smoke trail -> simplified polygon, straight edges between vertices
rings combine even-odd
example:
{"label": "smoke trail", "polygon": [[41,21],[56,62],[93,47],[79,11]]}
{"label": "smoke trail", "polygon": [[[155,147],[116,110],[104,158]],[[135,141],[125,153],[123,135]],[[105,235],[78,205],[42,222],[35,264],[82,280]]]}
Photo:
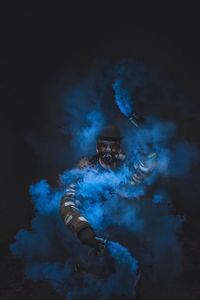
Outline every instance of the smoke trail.
{"label": "smoke trail", "polygon": [[[30,191],[37,216],[32,220],[31,231],[23,230],[19,231],[16,236],[16,242],[11,245],[11,250],[13,254],[24,258],[26,276],[33,280],[48,280],[56,289],[58,293],[66,294],[68,299],[78,297],[100,297],[107,300],[115,291],[119,297],[124,296],[127,300],[134,295],[133,283],[136,277],[138,260],[144,269],[146,265],[151,265],[151,278],[156,282],[162,281],[167,285],[181,270],[181,245],[176,235],[185,219],[175,213],[170,213],[168,208],[172,206],[170,186],[160,181],[161,177],[180,186],[182,193],[188,181],[191,167],[199,161],[199,154],[196,146],[184,141],[176,141],[176,125],[170,118],[166,118],[165,112],[180,103],[174,96],[172,85],[160,77],[159,72],[151,70],[145,66],[134,61],[123,61],[114,66],[105,64],[96,67],[81,81],[70,88],[65,99],[62,103],[63,111],[63,133],[71,136],[70,145],[66,150],[66,155],[69,159],[69,165],[78,160],[82,156],[93,156],[95,149],[95,139],[104,122],[117,120],[121,128],[123,138],[122,147],[127,153],[126,163],[116,172],[103,172],[97,173],[91,168],[66,170],[59,178],[60,186],[56,189],[52,189],[45,179],[31,186]],[[88,248],[80,243],[78,239],[71,233],[61,220],[58,211],[60,199],[66,187],[72,182],[76,184],[77,192],[77,197],[80,202],[79,210],[88,220],[97,234],[109,240],[108,250],[115,262],[115,270],[107,274],[108,277],[96,279],[86,276],[81,276],[74,272],[74,266],[78,263],[85,265],[91,270],[107,269],[107,263],[100,257],[93,257],[88,254]],[[137,167],[138,161],[144,159],[146,155],[152,151],[157,153],[157,166],[153,174],[138,186],[130,186],[130,178]],[[144,113],[146,121],[138,130],[132,128],[125,117],[138,107]],[[112,89],[114,89],[115,101],[111,101],[112,97]]]}
{"label": "smoke trail", "polygon": [[120,110],[124,115],[128,117],[131,115],[132,111],[132,103],[131,98],[127,90],[123,89],[121,85],[122,85],[122,81],[120,80],[115,80],[115,81],[112,86],[115,92],[115,99],[116,103],[118,106]]}

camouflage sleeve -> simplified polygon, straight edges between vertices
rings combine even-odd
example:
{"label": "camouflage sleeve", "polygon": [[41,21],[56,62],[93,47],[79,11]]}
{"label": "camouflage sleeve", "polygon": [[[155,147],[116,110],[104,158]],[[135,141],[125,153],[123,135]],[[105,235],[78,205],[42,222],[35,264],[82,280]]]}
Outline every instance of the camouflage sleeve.
{"label": "camouflage sleeve", "polygon": [[135,168],[135,172],[134,173],[131,177],[131,184],[133,185],[137,185],[145,179],[151,175],[156,166],[157,155],[154,151],[154,153],[149,154],[141,160],[140,160]]}
{"label": "camouflage sleeve", "polygon": [[[81,230],[85,228],[89,228],[93,230],[91,226],[87,220],[81,214],[79,210],[78,205],[80,203],[77,198],[76,184],[70,184],[65,191],[65,192],[62,197],[60,204],[60,209],[59,207],[60,214],[62,218],[65,223],[74,234],[78,236]],[[84,167],[86,166],[81,166],[82,167],[78,166],[79,168]]]}

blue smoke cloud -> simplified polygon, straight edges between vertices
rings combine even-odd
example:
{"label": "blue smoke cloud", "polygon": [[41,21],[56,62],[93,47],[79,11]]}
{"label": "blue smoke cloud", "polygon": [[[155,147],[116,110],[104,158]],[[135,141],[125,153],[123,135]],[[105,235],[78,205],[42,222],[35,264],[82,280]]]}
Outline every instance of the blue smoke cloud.
{"label": "blue smoke cloud", "polygon": [[86,117],[86,119],[88,126],[83,128],[76,133],[75,139],[73,139],[73,144],[74,148],[75,148],[79,147],[83,152],[87,151],[89,145],[91,147],[89,148],[94,148],[95,142],[96,142],[95,138],[98,134],[98,133],[103,126],[104,124],[104,118],[103,114],[99,111],[93,111],[89,113],[88,113]]}
{"label": "blue smoke cloud", "polygon": [[[69,147],[65,152],[70,158],[69,165],[84,156],[90,156],[94,154],[96,137],[104,124],[109,121],[119,122],[123,137],[122,148],[126,151],[127,157],[125,164],[116,172],[111,171],[97,173],[92,169],[88,168],[81,170],[75,168],[65,171],[59,178],[59,187],[52,189],[45,179],[31,186],[30,192],[36,213],[36,217],[32,220],[30,232],[23,229],[17,233],[15,242],[11,246],[11,250],[14,255],[24,258],[26,276],[34,281],[47,280],[53,285],[59,294],[66,294],[68,300],[80,297],[108,299],[111,295],[115,294],[115,299],[129,299],[135,295],[133,284],[136,278],[139,263],[145,274],[146,266],[151,266],[151,280],[158,283],[167,285],[169,281],[174,279],[181,271],[181,244],[177,237],[185,218],[169,210],[173,205],[171,200],[172,196],[167,184],[160,182],[160,178],[177,182],[182,189],[189,176],[192,166],[199,161],[199,153],[197,147],[186,141],[179,141],[175,138],[177,124],[165,116],[165,112],[169,105],[177,105],[172,96],[173,85],[161,77],[158,71],[152,70],[137,62],[125,60],[114,66],[108,64],[97,66],[78,83],[71,87],[62,103],[64,119],[62,133],[71,136]],[[80,243],[64,224],[59,215],[59,203],[66,187],[72,182],[76,183],[77,193],[77,198],[80,202],[79,208],[84,217],[88,219],[97,234],[108,240],[107,249],[110,256],[107,262],[104,257],[98,257],[88,253],[88,248]],[[138,161],[144,159],[146,155],[152,151],[157,153],[157,161],[156,168],[152,175],[138,186],[129,186],[130,178],[137,166]],[[103,270],[109,271],[104,278],[95,279],[88,276],[82,276],[74,271],[74,266],[78,263],[94,271]],[[146,116],[146,121],[137,130],[131,126],[126,117],[135,111],[136,107],[140,107]],[[114,259],[114,269],[110,270],[109,266]]]}

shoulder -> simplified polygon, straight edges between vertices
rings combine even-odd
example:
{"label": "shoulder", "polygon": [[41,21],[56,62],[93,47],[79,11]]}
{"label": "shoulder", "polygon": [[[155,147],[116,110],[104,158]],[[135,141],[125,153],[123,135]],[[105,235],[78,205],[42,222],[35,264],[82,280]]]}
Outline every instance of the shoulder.
{"label": "shoulder", "polygon": [[85,157],[81,158],[81,159],[78,163],[77,165],[78,169],[83,169],[91,166],[91,162],[90,161],[87,157]]}
{"label": "shoulder", "polygon": [[95,155],[90,159],[86,157],[80,158],[82,159],[78,162],[77,167],[77,168],[81,170],[89,167],[90,168],[93,170],[99,167],[99,162],[98,164],[99,158],[99,156],[97,155]]}

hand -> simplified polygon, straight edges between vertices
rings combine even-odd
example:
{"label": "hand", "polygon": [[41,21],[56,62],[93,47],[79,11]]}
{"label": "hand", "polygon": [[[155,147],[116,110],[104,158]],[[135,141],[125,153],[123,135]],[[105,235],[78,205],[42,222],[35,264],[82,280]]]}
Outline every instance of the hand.
{"label": "hand", "polygon": [[145,120],[143,116],[142,117],[139,113],[135,112],[137,113],[132,113],[129,118],[129,120],[133,125],[137,127],[137,128],[143,124]]}
{"label": "hand", "polygon": [[97,244],[97,249],[96,247],[97,253],[98,254],[103,255],[105,250],[105,248],[107,241],[102,238],[96,237],[95,236],[95,240]]}
{"label": "hand", "polygon": [[78,237],[79,238],[81,242],[90,247],[95,249],[99,254],[103,252],[106,244],[106,240],[103,239],[96,236],[93,230],[93,229],[88,227],[83,229],[79,232]]}

